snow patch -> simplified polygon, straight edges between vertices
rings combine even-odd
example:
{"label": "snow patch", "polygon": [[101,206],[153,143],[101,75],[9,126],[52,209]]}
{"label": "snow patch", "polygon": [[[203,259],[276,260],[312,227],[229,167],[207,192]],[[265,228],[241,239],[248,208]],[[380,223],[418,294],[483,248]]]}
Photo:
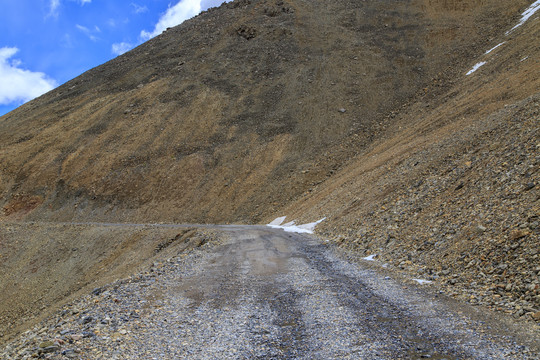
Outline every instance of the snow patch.
{"label": "snow patch", "polygon": [[421,285],[428,284],[432,283],[432,281],[421,279],[413,279],[411,280],[415,281]]}
{"label": "snow patch", "polygon": [[502,42],[491,49],[489,50],[485,53],[486,55],[490,53],[496,49],[504,44],[506,42]]}
{"label": "snow patch", "polygon": [[295,225],[295,221],[292,221],[285,224],[281,225],[283,221],[284,221],[286,217],[281,217],[276,219],[267,225],[269,227],[282,229],[287,232],[300,233],[305,233],[312,234],[316,226],[320,223],[326,219],[326,217],[315,222],[299,225]]}
{"label": "snow patch", "polygon": [[522,13],[522,17],[519,23],[511,29],[510,30],[506,32],[506,35],[510,34],[512,31],[521,26],[540,9],[540,0],[537,0],[528,8]]}
{"label": "snow patch", "polygon": [[522,62],[528,59],[530,57],[528,56],[527,56],[523,58],[519,61]]}
{"label": "snow patch", "polygon": [[370,255],[366,257],[363,258],[363,260],[370,261],[375,261],[375,259],[374,259],[377,255],[378,254],[373,254],[371,255]]}
{"label": "snow patch", "polygon": [[482,66],[486,64],[486,62],[480,62],[473,66],[473,68],[466,74],[467,76],[470,75],[480,68]]}
{"label": "snow patch", "polygon": [[274,220],[267,225],[273,225],[277,226],[281,225],[286,218],[286,216],[282,216],[284,217],[279,217]]}

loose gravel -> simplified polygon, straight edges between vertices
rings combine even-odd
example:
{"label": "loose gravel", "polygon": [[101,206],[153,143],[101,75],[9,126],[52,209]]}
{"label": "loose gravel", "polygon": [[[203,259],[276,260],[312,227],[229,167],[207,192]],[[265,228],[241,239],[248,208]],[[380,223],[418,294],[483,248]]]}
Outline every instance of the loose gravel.
{"label": "loose gravel", "polygon": [[154,263],[148,271],[97,289],[87,296],[66,306],[57,314],[0,349],[1,359],[172,359],[176,358],[207,359],[538,359],[535,348],[525,346],[539,340],[533,336],[524,341],[508,332],[495,331],[489,319],[480,320],[469,315],[468,304],[456,310],[454,302],[421,287],[407,284],[387,270],[377,268],[366,262],[348,261],[331,247],[314,238],[261,227],[228,227],[223,230],[229,235],[218,246],[211,242],[186,254],[179,254],[162,263]]}

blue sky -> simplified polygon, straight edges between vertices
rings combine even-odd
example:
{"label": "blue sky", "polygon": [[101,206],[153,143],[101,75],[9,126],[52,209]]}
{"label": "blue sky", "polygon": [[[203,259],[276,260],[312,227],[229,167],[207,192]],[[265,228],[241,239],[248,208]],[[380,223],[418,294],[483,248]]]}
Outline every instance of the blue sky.
{"label": "blue sky", "polygon": [[85,71],[101,64],[159,34],[168,27],[174,26],[208,8],[219,5],[225,0],[49,0],[0,0],[0,116],[28,101],[81,74]]}

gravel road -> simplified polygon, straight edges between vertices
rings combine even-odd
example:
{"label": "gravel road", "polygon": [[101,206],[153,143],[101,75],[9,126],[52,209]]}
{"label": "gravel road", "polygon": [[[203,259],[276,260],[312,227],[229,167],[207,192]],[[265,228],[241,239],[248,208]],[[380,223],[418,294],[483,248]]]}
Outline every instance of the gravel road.
{"label": "gravel road", "polygon": [[149,271],[96,290],[91,294],[65,307],[62,312],[0,349],[0,357],[25,359],[35,356],[53,359],[75,358],[80,359],[421,359],[536,359],[538,334],[522,336],[509,327],[500,332],[492,319],[480,317],[482,313],[443,297],[435,291],[406,283],[390,271],[357,261],[347,261],[345,256],[314,237],[289,233],[265,227],[231,226],[222,228],[227,236],[217,245],[208,244],[190,254],[177,256],[164,263],[154,264]]}

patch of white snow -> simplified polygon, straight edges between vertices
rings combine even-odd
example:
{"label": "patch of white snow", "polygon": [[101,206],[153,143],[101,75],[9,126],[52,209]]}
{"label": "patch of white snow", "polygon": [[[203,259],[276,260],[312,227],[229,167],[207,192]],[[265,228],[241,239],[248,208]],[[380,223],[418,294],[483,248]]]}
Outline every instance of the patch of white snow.
{"label": "patch of white snow", "polygon": [[307,230],[308,231],[312,234],[314,230],[317,225],[326,219],[326,217],[314,222],[310,223],[301,225],[298,225],[298,228]]}
{"label": "patch of white snow", "polygon": [[286,216],[282,216],[284,217],[279,217],[274,220],[267,225],[281,225],[286,218]]}
{"label": "patch of white snow", "polygon": [[466,74],[467,76],[470,75],[480,68],[482,66],[486,64],[486,62],[480,62],[473,66],[473,68]]}
{"label": "patch of white snow", "polygon": [[522,17],[519,23],[511,29],[510,30],[506,32],[506,35],[510,34],[512,31],[521,26],[540,9],[540,0],[537,0],[528,8],[522,13]]}
{"label": "patch of white snow", "polygon": [[421,285],[428,284],[432,283],[432,281],[421,279],[413,279],[411,280],[415,281]]}
{"label": "patch of white snow", "polygon": [[373,254],[371,255],[370,255],[366,257],[363,258],[363,260],[370,261],[375,261],[375,259],[374,259],[377,255],[378,254]]}
{"label": "patch of white snow", "polygon": [[530,57],[528,56],[527,56],[523,58],[519,61],[522,62],[528,59]]}
{"label": "patch of white snow", "polygon": [[502,42],[491,49],[489,50],[485,53],[486,55],[490,53],[496,49],[504,44],[506,42]]}
{"label": "patch of white snow", "polygon": [[293,221],[283,225],[279,224],[278,225],[270,223],[270,224],[266,225],[273,228],[278,228],[282,229],[287,232],[300,233],[304,233],[313,234],[313,232],[316,226],[320,223],[326,219],[326,217],[315,222],[299,225],[295,225],[295,222]]}

